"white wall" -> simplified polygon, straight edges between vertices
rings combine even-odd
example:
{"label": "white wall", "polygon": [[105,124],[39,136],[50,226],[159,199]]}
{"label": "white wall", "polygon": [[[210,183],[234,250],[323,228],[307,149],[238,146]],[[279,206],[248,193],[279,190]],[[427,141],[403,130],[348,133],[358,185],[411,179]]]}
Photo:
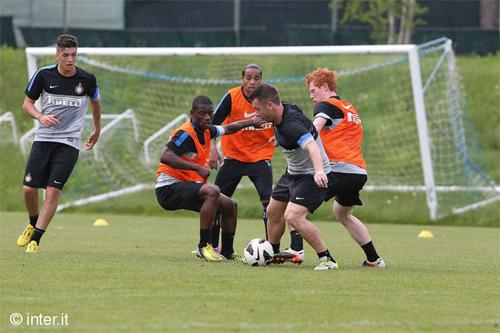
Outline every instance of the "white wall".
{"label": "white wall", "polygon": [[64,17],[63,10],[65,1],[67,8],[67,20],[69,28],[123,29],[125,26],[125,0],[5,0],[0,0],[0,16],[14,16],[14,25],[20,26],[33,27],[62,28],[64,24]]}

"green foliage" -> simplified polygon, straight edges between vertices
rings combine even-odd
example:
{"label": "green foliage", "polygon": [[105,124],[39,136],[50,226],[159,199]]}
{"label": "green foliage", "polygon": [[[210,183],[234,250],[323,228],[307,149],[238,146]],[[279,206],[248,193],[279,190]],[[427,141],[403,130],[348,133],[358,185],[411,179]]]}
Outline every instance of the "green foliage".
{"label": "green foliage", "polygon": [[[0,283],[0,332],[35,331],[108,332],[352,332],[497,332],[499,324],[500,290],[498,284],[500,254],[498,250],[499,229],[486,228],[425,226],[436,236],[431,239],[416,238],[423,226],[369,225],[370,231],[378,250],[388,263],[386,270],[377,270],[361,267],[363,252],[339,223],[317,222],[317,226],[340,266],[338,271],[317,272],[312,270],[318,260],[313,250],[306,245],[306,261],[300,266],[291,264],[263,267],[251,267],[238,262],[206,263],[190,253],[197,245],[199,224],[196,218],[178,218],[91,214],[87,215],[58,214],[42,240],[38,254],[28,255],[15,245],[15,240],[26,224],[26,215],[19,213],[0,213],[0,257],[2,268]],[[58,316],[62,313],[68,314],[68,327],[12,326],[8,318],[14,312]],[[262,221],[241,219],[239,223],[234,246],[238,253],[251,238],[262,237]],[[109,227],[93,227],[96,218],[105,218],[110,223]],[[289,237],[287,232],[282,240],[282,248],[288,245]]]}
{"label": "green foliage", "polygon": [[[344,0],[333,1],[338,2],[338,8],[342,10],[342,14],[341,23],[354,22],[364,23],[369,25],[373,28],[370,36],[373,42],[381,44],[387,43],[391,33],[389,28],[390,22],[390,16],[396,20],[395,24],[399,23],[399,29],[395,25],[395,32],[405,28],[400,22],[411,20],[411,22],[405,23],[413,27],[425,24],[425,21],[417,16],[427,13],[427,8],[415,2],[408,0],[379,0],[375,1],[367,0],[358,0],[354,1]],[[407,11],[411,9],[414,14],[413,18],[408,17]],[[395,42],[395,38],[391,38]]]}

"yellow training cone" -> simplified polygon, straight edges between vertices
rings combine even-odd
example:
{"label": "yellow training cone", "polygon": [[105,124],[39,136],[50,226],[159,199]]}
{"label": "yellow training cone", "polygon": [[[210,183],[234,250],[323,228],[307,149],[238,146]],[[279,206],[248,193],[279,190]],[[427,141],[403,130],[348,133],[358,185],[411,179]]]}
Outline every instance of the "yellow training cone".
{"label": "yellow training cone", "polygon": [[431,231],[427,230],[423,230],[423,232],[422,230],[418,236],[418,238],[433,238],[434,236]]}
{"label": "yellow training cone", "polygon": [[101,219],[97,219],[94,223],[94,226],[108,226],[108,222],[104,219],[100,218]]}

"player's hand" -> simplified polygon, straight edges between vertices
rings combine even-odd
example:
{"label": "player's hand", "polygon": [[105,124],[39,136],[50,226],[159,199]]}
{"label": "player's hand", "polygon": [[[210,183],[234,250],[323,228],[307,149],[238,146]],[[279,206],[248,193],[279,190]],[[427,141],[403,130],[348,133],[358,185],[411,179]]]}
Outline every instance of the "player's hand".
{"label": "player's hand", "polygon": [[53,127],[61,123],[60,122],[54,115],[43,115],[43,114],[38,117],[39,124],[40,123],[46,127]]}
{"label": "player's hand", "polygon": [[92,149],[97,142],[100,135],[100,130],[94,130],[88,139],[85,144],[85,149],[88,150]]}
{"label": "player's hand", "polygon": [[217,149],[212,149],[210,152],[208,164],[211,169],[218,169],[218,168],[222,162],[222,158]]}
{"label": "player's hand", "polygon": [[254,117],[249,120],[251,121],[251,125],[249,126],[252,126],[256,128],[261,128],[266,122],[261,118],[257,116]]}
{"label": "player's hand", "polygon": [[210,170],[207,168],[201,166],[197,166],[199,167],[195,170],[203,179],[207,179],[208,178],[210,174]]}
{"label": "player's hand", "polygon": [[314,173],[314,180],[317,185],[321,188],[327,188],[328,184],[328,178],[324,171],[319,171]]}

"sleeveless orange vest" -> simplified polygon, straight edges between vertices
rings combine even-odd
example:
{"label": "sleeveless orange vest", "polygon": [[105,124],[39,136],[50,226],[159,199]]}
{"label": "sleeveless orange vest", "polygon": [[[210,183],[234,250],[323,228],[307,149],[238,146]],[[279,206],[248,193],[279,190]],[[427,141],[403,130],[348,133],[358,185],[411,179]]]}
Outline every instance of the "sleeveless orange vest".
{"label": "sleeveless orange vest", "polygon": [[[184,155],[178,156],[184,160],[198,164],[202,166],[207,167],[210,150],[210,132],[207,128],[204,132],[204,136],[205,144],[201,144],[196,133],[191,121],[188,121],[173,131],[170,137],[171,138],[180,130],[184,130],[194,141],[197,153],[190,157]],[[207,179],[203,179],[195,170],[177,169],[165,164],[160,163],[156,172],[156,178],[160,173],[164,173],[182,181],[186,181],[207,182]]]}
{"label": "sleeveless orange vest", "polygon": [[[230,158],[243,162],[251,163],[263,160],[270,160],[274,153],[274,129],[270,126],[269,128],[259,129],[255,129],[251,127],[242,130],[230,135],[223,136],[221,139],[222,149],[224,156]],[[223,124],[228,124],[236,121],[248,119],[254,117],[255,111],[252,104],[244,97],[241,86],[227,90],[231,97],[231,112],[226,118]]]}
{"label": "sleeveless orange vest", "polygon": [[320,135],[326,152],[331,162],[344,162],[354,164],[361,168],[366,169],[366,164],[361,150],[362,136],[362,128],[361,119],[354,106],[347,101],[333,98],[329,98],[322,100],[335,106],[342,111],[344,117],[334,129],[322,129]]}

